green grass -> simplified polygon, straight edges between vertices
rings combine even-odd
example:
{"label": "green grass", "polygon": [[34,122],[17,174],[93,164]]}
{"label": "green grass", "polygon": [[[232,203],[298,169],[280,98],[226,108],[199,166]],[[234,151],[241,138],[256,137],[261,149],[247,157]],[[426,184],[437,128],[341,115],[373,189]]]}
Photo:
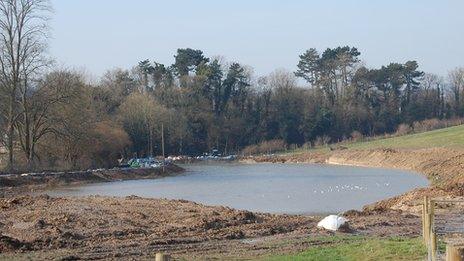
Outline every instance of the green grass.
{"label": "green grass", "polygon": [[422,242],[421,238],[370,238],[358,236],[345,236],[343,237],[325,237],[312,240],[315,246],[301,253],[293,255],[270,256],[262,259],[268,261],[305,260],[330,261],[345,260],[349,261],[366,260],[424,260],[427,254],[426,248]]}
{"label": "green grass", "polygon": [[[464,125],[460,125],[458,126],[450,127],[426,132],[395,137],[385,138],[377,137],[369,141],[351,142],[344,142],[330,146],[335,146],[339,145],[354,149],[365,149],[388,148],[403,148],[416,149],[436,147],[459,148],[464,148]],[[309,151],[304,149],[297,149],[280,153],[281,155],[300,153]],[[329,150],[327,146],[322,147],[318,147],[310,149],[311,152],[328,152]]]}
{"label": "green grass", "polygon": [[360,142],[346,144],[347,147],[360,149],[383,148],[418,148],[441,147],[461,148],[464,147],[464,125],[457,126],[426,132],[401,136],[397,137],[373,140],[372,141]]}

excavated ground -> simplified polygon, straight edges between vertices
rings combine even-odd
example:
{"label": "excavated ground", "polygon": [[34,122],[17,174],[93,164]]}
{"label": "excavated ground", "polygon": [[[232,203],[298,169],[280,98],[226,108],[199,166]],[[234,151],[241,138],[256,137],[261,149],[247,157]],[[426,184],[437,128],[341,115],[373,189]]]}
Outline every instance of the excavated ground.
{"label": "excavated ground", "polygon": [[152,179],[175,175],[184,171],[184,169],[171,163],[163,168],[129,169],[113,169],[107,170],[105,169],[89,171],[59,172],[51,172],[7,175],[0,175],[0,197],[9,197],[56,187],[72,185],[78,185],[101,182],[107,182],[123,180],[148,179]]}
{"label": "excavated ground", "polygon": [[[53,198],[46,196],[21,196],[0,199],[0,248],[0,258],[29,259],[125,259],[150,259],[158,252],[168,252],[176,258],[187,259],[207,259],[249,258],[276,253],[296,252],[306,249],[312,244],[308,239],[331,233],[317,229],[316,225],[320,218],[295,215],[276,215],[236,210],[225,207],[214,207],[181,200],[146,199],[133,196],[124,198],[99,197],[69,198]],[[366,211],[362,212],[350,211],[346,215],[350,222],[350,229],[344,233],[381,236],[417,236],[420,232],[420,221],[417,216],[391,210],[387,212]]]}
{"label": "excavated ground", "polygon": [[[292,215],[276,215],[235,210],[225,207],[212,207],[186,201],[129,197],[124,198],[96,197],[74,198],[53,198],[46,196],[24,196],[24,191],[54,184],[72,184],[87,181],[46,178],[47,183],[22,181],[8,190],[4,184],[0,188],[5,196],[0,199],[0,259],[63,259],[67,260],[84,259],[152,259],[156,252],[168,252],[178,259],[244,259],[305,250],[318,241],[308,239],[331,234],[315,228],[320,217]],[[341,164],[373,167],[396,168],[416,171],[426,175],[433,182],[429,188],[415,190],[402,195],[367,206],[361,212],[351,211],[344,214],[350,221],[350,230],[336,233],[360,234],[371,236],[418,236],[421,231],[419,207],[424,195],[437,197],[452,198],[464,195],[464,150],[435,148],[433,149],[409,150],[377,149],[369,150],[338,150],[320,153],[309,152],[279,156],[248,157],[244,162],[277,162],[296,163],[303,162]],[[136,178],[156,178],[160,173],[131,177]],[[102,178],[114,180],[120,178]]]}

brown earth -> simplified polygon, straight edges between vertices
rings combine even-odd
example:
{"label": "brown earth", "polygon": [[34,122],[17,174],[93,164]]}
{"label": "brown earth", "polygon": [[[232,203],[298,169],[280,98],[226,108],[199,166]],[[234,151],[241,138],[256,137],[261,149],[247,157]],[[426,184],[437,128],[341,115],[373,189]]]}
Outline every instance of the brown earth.
{"label": "brown earth", "polygon": [[[315,228],[320,217],[290,215],[275,215],[235,210],[230,208],[206,206],[187,201],[156,199],[144,199],[136,197],[117,198],[103,197],[69,198],[52,198],[45,196],[22,196],[14,194],[0,199],[0,258],[25,259],[123,259],[151,259],[156,252],[169,252],[176,258],[187,259],[243,259],[305,250],[318,241],[308,239],[331,234]],[[377,149],[371,150],[337,150],[319,153],[309,152],[287,155],[255,157],[242,159],[246,162],[324,163],[353,165],[371,167],[397,168],[419,172],[427,176],[433,182],[429,188],[414,190],[403,195],[368,206],[362,212],[350,211],[344,214],[350,221],[350,228],[344,233],[374,236],[416,236],[420,234],[421,222],[417,211],[424,195],[437,196],[450,198],[464,195],[463,177],[464,151],[439,148],[412,150]],[[48,185],[85,182],[78,177],[68,182],[60,178],[56,183],[52,177],[37,182],[32,178],[21,181],[17,188],[30,186],[35,187],[45,180]],[[105,180],[105,176],[96,175],[95,181]],[[158,172],[144,177],[149,178],[159,176]],[[108,180],[124,179],[116,175]]]}
{"label": "brown earth", "polygon": [[[0,258],[29,259],[62,259],[66,260],[85,259],[151,259],[156,252],[169,252],[176,258],[189,259],[213,259],[248,258],[271,254],[301,251],[316,243],[308,241],[308,238],[332,234],[325,231],[317,229],[316,225],[320,218],[296,215],[277,215],[235,210],[227,207],[214,207],[181,200],[146,199],[133,196],[124,198],[99,197],[69,198],[53,198],[46,196],[20,196],[20,197],[0,199],[0,254]],[[351,211],[345,214],[350,221],[350,226],[346,233],[381,236],[416,236],[420,233],[419,217],[392,210],[387,212],[362,212]]]}
{"label": "brown earth", "polygon": [[0,175],[0,197],[16,196],[16,195],[54,187],[73,185],[79,185],[100,182],[108,182],[122,180],[147,179],[159,178],[176,174],[184,171],[182,167],[172,164],[166,166],[164,169],[160,168],[134,169],[105,169],[89,171],[60,172],[40,173],[35,173],[18,175]]}

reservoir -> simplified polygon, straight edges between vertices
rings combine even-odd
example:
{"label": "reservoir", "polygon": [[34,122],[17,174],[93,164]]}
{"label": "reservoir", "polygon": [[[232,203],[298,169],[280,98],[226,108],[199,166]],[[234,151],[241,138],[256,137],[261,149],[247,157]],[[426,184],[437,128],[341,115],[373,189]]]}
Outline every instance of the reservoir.
{"label": "reservoir", "polygon": [[151,198],[183,199],[207,205],[220,205],[240,209],[259,212],[296,214],[318,214],[337,213],[352,209],[360,209],[367,204],[398,195],[416,188],[428,186],[428,182],[426,178],[416,173],[398,170],[345,166],[310,164],[274,164],[270,163],[258,164],[216,163],[203,163],[199,164],[183,165],[186,170],[182,175],[149,180],[133,180],[91,184],[80,186],[69,187],[48,191],[47,194],[55,196],[82,196],[95,195],[116,196],[120,197],[132,195]]}

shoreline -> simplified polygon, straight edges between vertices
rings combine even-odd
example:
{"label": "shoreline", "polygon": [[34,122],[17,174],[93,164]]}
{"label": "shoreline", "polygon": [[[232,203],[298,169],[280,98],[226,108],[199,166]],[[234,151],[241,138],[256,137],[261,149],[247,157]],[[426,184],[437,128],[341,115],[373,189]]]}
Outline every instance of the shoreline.
{"label": "shoreline", "polygon": [[[445,169],[441,170],[440,176],[435,173],[437,167],[430,164],[425,165],[430,168],[424,171],[423,161],[429,161],[432,154],[432,159],[444,155],[443,159],[434,159],[436,165],[441,168],[441,163],[449,161],[449,165],[456,165],[448,159],[460,160],[455,156],[464,156],[464,151],[440,148],[430,148],[432,149],[406,150],[382,149],[358,150],[351,149],[326,152],[314,152],[310,151],[284,154],[244,157],[235,161],[242,164],[256,163],[280,163],[284,164],[301,163],[347,166],[370,168],[396,169],[414,172],[427,178],[429,182],[428,187],[415,189],[394,197],[385,199],[365,206],[363,208],[388,208],[405,210],[415,213],[420,210],[416,207],[410,209],[410,205],[417,205],[415,201],[420,200],[418,193],[421,197],[426,196],[464,196],[458,182],[449,183],[449,180],[454,180],[461,169],[451,168],[451,174]],[[181,167],[173,164],[167,166],[167,173],[162,173],[160,169],[121,169],[50,173],[43,175],[14,175],[0,176],[0,197],[12,197],[24,194],[28,192],[39,192],[47,189],[96,183],[126,180],[153,179],[174,175],[186,171]],[[436,185],[437,181],[448,180],[448,183]],[[406,198],[408,202],[402,201],[401,198]],[[441,153],[435,151],[440,149]],[[409,206],[405,209],[403,205]]]}
{"label": "shoreline", "polygon": [[[274,253],[293,253],[301,251],[313,246],[307,239],[334,235],[316,227],[320,217],[297,215],[258,213],[221,206],[208,206],[185,200],[151,199],[134,196],[122,197],[89,196],[85,197],[50,197],[45,195],[21,196],[13,198],[0,198],[0,228],[0,259],[70,259],[74,257],[81,259],[152,259],[156,252],[167,252],[178,258],[190,260],[210,258],[219,260],[233,259],[239,256],[245,258],[261,257]],[[420,234],[419,217],[392,210],[387,212],[368,212],[350,211],[344,214],[350,221],[349,230],[339,232],[335,234],[381,237],[415,237]]]}
{"label": "shoreline", "polygon": [[119,169],[114,169],[104,170],[106,169],[87,171],[61,172],[51,173],[43,173],[31,175],[29,174],[0,176],[0,197],[11,197],[20,196],[32,192],[36,192],[46,190],[52,188],[56,188],[96,183],[100,183],[127,180],[154,179],[179,174],[185,171],[183,168],[173,164],[165,166],[164,172],[162,168]]}
{"label": "shoreline", "polygon": [[[89,196],[83,197],[51,197],[44,195],[32,195],[17,194],[12,197],[0,198],[0,258],[47,259],[67,258],[112,259],[151,259],[156,252],[167,252],[177,258],[200,259],[208,258],[217,259],[264,257],[276,253],[293,253],[305,250],[313,246],[307,239],[334,235],[326,231],[317,229],[316,225],[320,218],[316,216],[258,213],[221,206],[208,206],[184,200],[151,199],[134,196],[122,197]],[[384,149],[362,150],[346,150],[316,153],[306,152],[268,157],[253,157],[253,162],[290,163],[311,163],[399,169],[416,172],[429,178],[434,176],[434,171],[440,170],[440,187],[435,183],[424,189],[418,189],[364,207],[362,211],[348,211],[343,214],[349,219],[349,230],[334,233],[338,235],[358,235],[370,237],[417,237],[421,233],[419,209],[423,195],[452,196],[460,191],[453,189],[452,183],[444,183],[453,179],[458,185],[460,168],[452,167],[461,161],[460,155],[464,155],[460,150],[435,149],[421,150],[396,150]],[[427,172],[419,170],[427,168]]]}
{"label": "shoreline", "polygon": [[464,196],[464,177],[461,173],[464,168],[464,150],[460,149],[439,148],[415,149],[354,149],[336,150],[328,152],[314,152],[310,151],[298,152],[290,154],[283,154],[248,157],[241,160],[246,163],[310,163],[375,168],[397,169],[407,171],[412,171],[427,178],[429,182],[429,186],[425,188],[418,188],[394,197],[382,200],[364,207],[367,210],[372,209],[381,210],[390,209],[401,210],[413,213],[417,213],[421,211],[422,200],[424,196],[446,198]]}
{"label": "shoreline", "polygon": [[[373,208],[388,208],[405,210],[416,213],[420,210],[417,206],[423,196],[464,196],[464,190],[460,184],[464,181],[464,177],[459,176],[460,170],[459,166],[461,158],[464,159],[464,151],[454,149],[436,148],[414,150],[382,149],[358,150],[353,149],[339,150],[327,152],[315,152],[309,151],[290,154],[282,154],[244,157],[235,161],[241,163],[280,163],[284,164],[295,163],[304,163],[372,168],[396,169],[414,172],[427,178],[429,182],[428,187],[415,189],[394,197],[386,199],[364,206],[364,209]],[[18,175],[0,176],[0,196],[9,197],[21,195],[28,191],[33,192],[42,191],[46,189],[67,186],[73,186],[94,183],[127,180],[150,179],[174,175],[186,170],[174,164],[167,166],[167,173],[162,173],[160,169],[145,169],[103,170],[55,173],[30,176]],[[447,163],[449,169],[443,168],[443,163]]]}
{"label": "shoreline", "polygon": [[[380,167],[375,167],[363,164],[344,163],[340,163],[335,161],[331,161],[329,158],[325,163],[321,163],[323,164],[339,166],[348,166],[355,167],[372,168],[378,168]],[[418,174],[423,175],[423,174],[418,173]],[[390,168],[385,168],[388,169]]]}

